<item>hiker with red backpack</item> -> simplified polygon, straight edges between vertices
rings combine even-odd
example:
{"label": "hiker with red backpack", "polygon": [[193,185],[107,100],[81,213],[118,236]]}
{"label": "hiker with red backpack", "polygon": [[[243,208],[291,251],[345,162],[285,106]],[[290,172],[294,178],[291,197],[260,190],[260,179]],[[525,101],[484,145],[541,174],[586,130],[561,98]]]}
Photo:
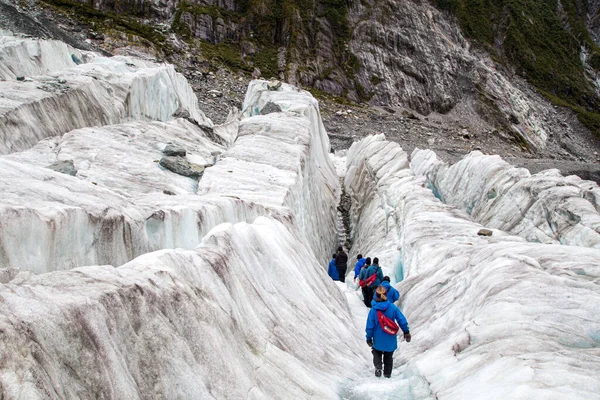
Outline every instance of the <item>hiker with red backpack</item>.
{"label": "hiker with red backpack", "polygon": [[367,257],[364,264],[361,269],[359,275],[359,285],[361,288],[363,296],[363,301],[366,307],[370,308],[373,296],[373,289],[369,288],[365,282],[367,270],[371,265],[371,258]]}
{"label": "hiker with red backpack", "polygon": [[379,260],[376,256],[373,260],[373,264],[368,268],[365,274],[365,280],[366,285],[374,291],[382,282],[384,277],[381,268],[378,264],[379,264]]}
{"label": "hiker with red backpack", "polygon": [[375,302],[368,314],[366,326],[366,339],[367,343],[372,350],[373,358],[373,363],[375,367],[375,377],[381,377],[383,367],[383,376],[390,379],[393,366],[393,354],[397,347],[397,333],[401,329],[407,342],[411,342],[411,337],[407,321],[405,317],[396,305],[391,303],[386,296],[386,289],[380,285],[376,290],[374,298]]}

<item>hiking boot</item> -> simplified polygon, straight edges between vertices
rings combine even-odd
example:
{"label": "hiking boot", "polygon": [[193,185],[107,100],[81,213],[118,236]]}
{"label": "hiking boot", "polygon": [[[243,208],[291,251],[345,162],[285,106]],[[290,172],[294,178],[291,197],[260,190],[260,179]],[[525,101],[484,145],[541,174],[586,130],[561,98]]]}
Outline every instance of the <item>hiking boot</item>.
{"label": "hiking boot", "polygon": [[391,378],[391,374],[384,374],[384,377],[387,378]]}
{"label": "hiking boot", "polygon": [[382,370],[380,369],[376,369],[375,372],[375,376],[377,377],[381,377],[382,373]]}

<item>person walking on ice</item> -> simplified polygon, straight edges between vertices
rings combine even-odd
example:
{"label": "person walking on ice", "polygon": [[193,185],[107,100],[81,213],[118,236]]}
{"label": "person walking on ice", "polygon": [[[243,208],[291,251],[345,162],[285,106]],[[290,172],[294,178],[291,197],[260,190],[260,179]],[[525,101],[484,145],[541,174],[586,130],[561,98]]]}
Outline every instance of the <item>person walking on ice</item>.
{"label": "person walking on ice", "polygon": [[370,308],[373,296],[373,289],[368,287],[365,281],[368,269],[371,265],[371,258],[367,256],[365,263],[362,268],[359,274],[359,285],[361,288],[363,296],[363,301],[366,307]]}
{"label": "person walking on ice", "polygon": [[380,377],[383,369],[383,376],[390,379],[393,366],[393,354],[397,347],[397,336],[399,329],[401,329],[407,342],[411,342],[411,336],[406,318],[402,313],[397,306],[393,304],[387,299],[385,287],[380,286],[376,289],[374,298],[375,302],[368,314],[366,326],[366,341],[372,351],[376,377]]}
{"label": "person walking on ice", "polygon": [[338,271],[339,279],[341,282],[345,282],[345,277],[347,269],[347,265],[348,257],[341,246],[339,247],[338,248],[338,254],[337,252],[335,263]]}
{"label": "person walking on ice", "polygon": [[357,257],[357,261],[355,265],[354,272],[354,282],[356,282],[357,277],[358,277],[362,268],[365,264],[366,260],[367,259],[363,257],[362,254],[358,254]]}
{"label": "person walking on ice", "polygon": [[[389,276],[384,276],[383,280],[380,287],[384,287],[386,290],[386,295],[388,300],[392,303],[394,303],[399,300],[400,296],[399,291],[392,286],[391,285]],[[375,304],[375,299],[373,298],[371,302],[371,306]]]}
{"label": "person walking on ice", "polygon": [[339,276],[338,271],[336,265],[336,254],[332,254],[332,259],[330,262],[328,266],[328,275],[335,281],[339,281]]}

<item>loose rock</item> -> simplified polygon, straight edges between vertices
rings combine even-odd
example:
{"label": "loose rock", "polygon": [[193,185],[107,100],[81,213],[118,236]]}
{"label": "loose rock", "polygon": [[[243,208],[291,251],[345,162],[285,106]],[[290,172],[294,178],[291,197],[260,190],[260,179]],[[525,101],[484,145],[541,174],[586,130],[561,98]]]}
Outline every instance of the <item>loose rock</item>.
{"label": "loose rock", "polygon": [[185,159],[181,157],[173,156],[167,156],[160,159],[159,165],[173,172],[183,176],[194,178],[200,178],[203,174],[206,167],[191,163]]}
{"label": "loose rock", "polygon": [[180,146],[175,145],[171,144],[168,144],[163,151],[163,153],[167,156],[176,156],[185,157],[187,153],[186,149]]}
{"label": "loose rock", "polygon": [[78,173],[74,166],[73,160],[61,160],[63,161],[58,161],[46,167],[47,168],[51,169],[58,172],[69,175],[74,176]]}
{"label": "loose rock", "polygon": [[275,80],[271,80],[273,81],[269,81],[267,85],[267,89],[271,91],[275,91],[279,89],[281,87],[282,83],[281,81]]}
{"label": "loose rock", "polygon": [[267,114],[280,112],[282,111],[281,107],[277,104],[272,102],[268,102],[260,111],[259,115],[267,115]]}

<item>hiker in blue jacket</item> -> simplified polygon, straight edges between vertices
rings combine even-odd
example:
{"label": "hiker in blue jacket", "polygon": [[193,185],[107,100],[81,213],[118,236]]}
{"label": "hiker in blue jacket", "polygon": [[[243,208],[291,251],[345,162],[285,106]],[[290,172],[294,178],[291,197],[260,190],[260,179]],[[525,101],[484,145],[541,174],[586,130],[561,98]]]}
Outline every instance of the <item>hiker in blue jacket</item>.
{"label": "hiker in blue jacket", "polygon": [[364,265],[363,265],[359,274],[359,284],[361,288],[363,296],[363,301],[366,307],[370,308],[373,296],[373,289],[368,287],[364,281],[366,278],[366,274],[368,269],[371,265],[371,258],[367,257]]}
{"label": "hiker in blue jacket", "polygon": [[362,254],[358,254],[357,257],[357,261],[355,265],[354,272],[354,281],[356,281],[357,277],[358,277],[362,268],[366,261],[366,258],[363,258]]}
{"label": "hiker in blue jacket", "polygon": [[407,320],[398,307],[391,303],[387,298],[385,288],[381,286],[375,290],[375,303],[369,312],[366,325],[366,339],[367,343],[372,349],[373,359],[373,363],[375,367],[375,376],[380,377],[382,373],[382,363],[383,365],[383,376],[390,379],[393,366],[393,354],[397,347],[397,334],[393,335],[384,331],[380,322],[379,312],[384,316],[397,324],[402,331],[407,342],[411,342],[411,337]]}
{"label": "hiker in blue jacket", "polygon": [[372,283],[368,285],[368,287],[374,290],[380,285],[383,280],[383,274],[381,268],[378,264],[379,264],[379,260],[376,256],[373,260],[373,264],[369,267],[366,273],[366,276],[365,281],[366,281],[374,274],[376,274],[375,281]]}
{"label": "hiker in blue jacket", "polygon": [[332,259],[329,264],[328,267],[328,275],[335,281],[339,281],[339,276],[338,271],[336,265],[336,254],[333,254]]}
{"label": "hiker in blue jacket", "polygon": [[[385,288],[386,290],[386,295],[388,299],[391,303],[394,303],[399,300],[400,296],[399,292],[390,284],[390,280],[389,276],[384,276],[381,286]],[[375,299],[373,299],[370,305],[374,305],[375,301]]]}

